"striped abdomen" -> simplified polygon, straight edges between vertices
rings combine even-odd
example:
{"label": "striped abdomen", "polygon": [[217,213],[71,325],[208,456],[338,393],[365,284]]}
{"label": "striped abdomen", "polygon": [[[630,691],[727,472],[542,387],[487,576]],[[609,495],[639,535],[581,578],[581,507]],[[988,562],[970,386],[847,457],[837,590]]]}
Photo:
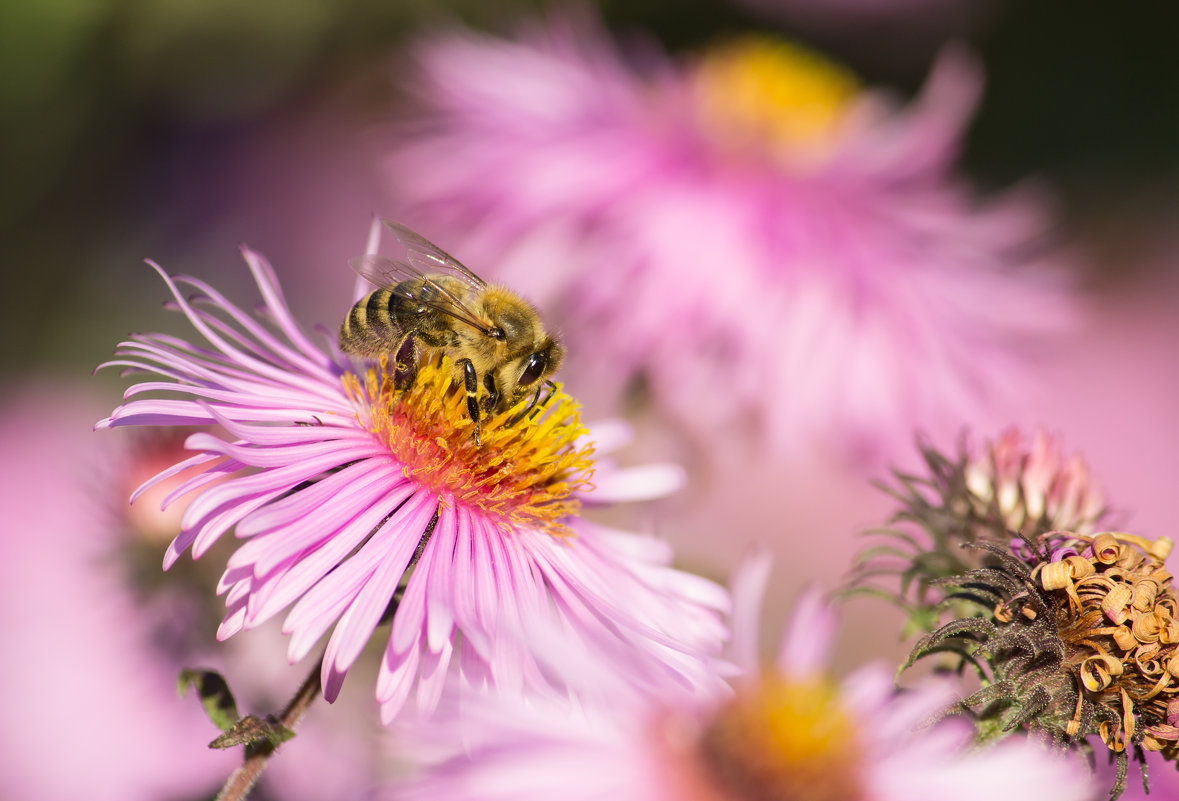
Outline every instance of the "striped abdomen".
{"label": "striped abdomen", "polygon": [[392,288],[385,287],[372,292],[360,300],[351,308],[340,329],[339,344],[343,352],[369,358],[375,358],[391,352],[397,348],[404,334],[395,316],[394,308],[400,299],[393,294]]}

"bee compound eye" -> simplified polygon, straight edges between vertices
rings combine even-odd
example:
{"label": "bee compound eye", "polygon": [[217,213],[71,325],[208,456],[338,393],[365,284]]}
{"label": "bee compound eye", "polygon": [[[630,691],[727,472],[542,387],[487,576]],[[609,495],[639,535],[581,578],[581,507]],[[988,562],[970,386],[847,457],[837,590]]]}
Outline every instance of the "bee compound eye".
{"label": "bee compound eye", "polygon": [[548,359],[547,353],[543,352],[532,353],[519,380],[519,385],[526,386],[536,382],[542,376],[547,365]]}

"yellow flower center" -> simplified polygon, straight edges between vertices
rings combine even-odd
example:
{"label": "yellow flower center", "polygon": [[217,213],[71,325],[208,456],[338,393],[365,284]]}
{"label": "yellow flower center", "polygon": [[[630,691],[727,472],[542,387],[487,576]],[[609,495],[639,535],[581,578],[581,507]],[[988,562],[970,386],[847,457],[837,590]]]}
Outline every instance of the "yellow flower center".
{"label": "yellow flower center", "polygon": [[772,676],[742,694],[721,711],[704,734],[703,748],[720,784],[737,797],[751,801],[856,801],[863,797],[860,769],[860,753],[854,723],[842,706],[837,687],[822,679],[794,681]]}
{"label": "yellow flower center", "polygon": [[578,512],[580,503],[574,493],[588,487],[593,469],[593,445],[578,445],[577,439],[588,432],[580,422],[578,405],[559,387],[542,397],[530,413],[522,417],[524,404],[481,420],[481,447],[474,442],[474,423],[468,415],[465,391],[453,381],[453,367],[446,358],[423,363],[410,387],[397,390],[384,360],[361,378],[350,373],[343,376],[345,390],[360,410],[359,422],[383,442],[402,467],[403,475],[468,508],[479,509],[506,528],[539,527],[558,537],[571,533],[562,520]]}
{"label": "yellow flower center", "polygon": [[751,36],[721,46],[706,54],[698,66],[695,89],[702,124],[724,142],[738,148],[755,145],[787,157],[825,152],[829,147],[851,101],[860,92],[860,84],[851,72],[818,54],[795,44],[763,36]]}

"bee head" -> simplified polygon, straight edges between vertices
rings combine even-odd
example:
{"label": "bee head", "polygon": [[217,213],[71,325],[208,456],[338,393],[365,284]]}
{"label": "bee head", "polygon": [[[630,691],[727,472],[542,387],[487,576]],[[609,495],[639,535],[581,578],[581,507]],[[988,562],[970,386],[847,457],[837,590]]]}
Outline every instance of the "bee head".
{"label": "bee head", "polygon": [[550,336],[546,336],[534,350],[504,364],[497,372],[497,383],[501,391],[501,408],[510,408],[528,394],[535,391],[540,383],[556,372],[564,359],[565,351],[562,345]]}

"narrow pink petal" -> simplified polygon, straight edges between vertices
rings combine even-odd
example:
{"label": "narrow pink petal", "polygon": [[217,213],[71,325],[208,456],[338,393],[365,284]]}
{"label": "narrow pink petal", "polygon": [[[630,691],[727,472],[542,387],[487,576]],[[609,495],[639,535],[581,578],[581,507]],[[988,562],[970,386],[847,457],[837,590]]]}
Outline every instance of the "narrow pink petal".
{"label": "narrow pink petal", "polygon": [[453,502],[448,499],[439,506],[439,519],[433,535],[435,541],[431,548],[431,559],[427,575],[427,640],[429,649],[436,653],[449,643],[454,629],[454,604],[453,567],[456,559],[457,535],[457,517],[453,507]]}
{"label": "narrow pink petal", "polygon": [[[231,567],[253,564],[253,573],[262,579],[279,563],[326,540],[348,520],[383,499],[407,489],[408,481],[399,475],[392,479],[384,470],[374,470],[368,465],[362,464],[352,474],[353,484],[337,482],[343,489],[333,494],[316,493],[316,498],[302,499],[303,492],[283,498],[242,521],[237,530],[238,537],[254,537],[233,554],[228,563]],[[298,502],[286,505],[281,515],[267,514],[269,522],[261,534],[257,533],[258,526],[247,527],[257,515],[269,512],[274,505],[293,500]]]}
{"label": "narrow pink petal", "polygon": [[254,275],[256,282],[270,313],[284,334],[302,353],[325,369],[330,370],[334,365],[328,357],[308,339],[291,315],[272,267],[265,258],[248,248],[243,247],[242,252],[247,264]]}
{"label": "narrow pink petal", "polygon": [[246,613],[244,600],[239,600],[237,606],[228,609],[226,614],[219,626],[216,633],[216,639],[220,642],[225,640],[242,629]]}
{"label": "narrow pink petal", "polygon": [[304,482],[318,477],[321,473],[371,454],[371,448],[358,448],[350,447],[324,453],[315,458],[228,480],[207,490],[193,500],[186,509],[182,521],[182,528],[190,528],[206,516],[225,505],[238,502],[241,498],[277,489],[290,490]]}
{"label": "narrow pink petal", "polygon": [[[191,530],[192,538],[192,553],[194,559],[200,558],[226,531],[254,510],[263,506],[284,493],[286,489],[281,487],[250,496],[239,497],[234,504],[230,505],[200,521],[199,525]],[[182,536],[189,532],[182,531]]]}
{"label": "narrow pink petal", "polygon": [[459,674],[465,686],[475,690],[482,690],[489,685],[491,677],[488,662],[479,652],[470,646],[469,640],[464,640],[458,649],[459,659]]}
{"label": "narrow pink petal", "polygon": [[[288,659],[292,664],[302,659],[335,622],[353,600],[370,574],[362,573],[349,575],[350,581],[338,584],[335,594],[323,598],[315,605],[305,603],[306,595],[296,606],[284,622],[282,632],[292,636],[288,645]],[[330,665],[325,661],[323,670],[325,681],[329,673]],[[291,619],[298,612],[298,625],[293,625]]]}
{"label": "narrow pink petal", "polygon": [[826,669],[833,645],[833,639],[836,628],[836,616],[832,607],[817,588],[811,587],[804,590],[794,605],[794,610],[780,646],[776,662],[779,668],[787,675],[803,677],[820,673]]}
{"label": "narrow pink petal", "polygon": [[[510,562],[506,555],[502,536],[485,538],[490,550],[489,566],[494,570],[495,594],[499,600],[499,612],[495,623],[506,628],[508,632],[518,635],[523,631],[516,600],[518,593]],[[492,668],[499,689],[506,694],[518,696],[523,692],[524,655],[525,643],[521,636],[499,636],[495,641],[496,655]]]}
{"label": "narrow pink petal", "polygon": [[586,497],[593,502],[620,503],[645,501],[666,497],[680,491],[687,483],[686,471],[678,465],[659,463],[655,463],[612,471],[595,477],[594,488]]}
{"label": "narrow pink petal", "polygon": [[180,461],[168,468],[156,474],[134,490],[129,498],[132,504],[144,492],[160,482],[179,474],[190,468],[212,461],[221,457],[208,454],[197,454]]}
{"label": "narrow pink petal", "polygon": [[[161,500],[160,508],[165,509],[180,498],[211,483],[215,483],[234,473],[245,468],[244,464],[231,459],[225,459],[219,463],[210,466],[201,474],[186,480],[175,487]],[[210,459],[224,458],[213,455],[200,454]],[[186,459],[181,464],[191,461]]]}
{"label": "narrow pink petal", "polygon": [[417,669],[419,662],[419,648],[413,648],[403,655],[392,654],[388,649],[380,667],[378,676],[377,697],[381,704],[381,722],[387,726],[396,716],[404,705],[417,674]]}
{"label": "narrow pink petal", "polygon": [[411,644],[420,640],[425,632],[426,606],[426,589],[430,580],[429,569],[437,543],[433,534],[431,540],[427,543],[419,561],[413,570],[398,606],[391,625],[390,646],[395,652],[402,653],[409,649]]}
{"label": "narrow pink petal", "polygon": [[744,558],[739,565],[732,581],[733,609],[730,621],[732,635],[731,644],[734,662],[749,675],[756,675],[761,664],[759,647],[761,623],[761,609],[773,564],[773,555],[768,549],[759,549]]}
{"label": "narrow pink petal", "polygon": [[[321,545],[292,557],[293,567],[281,575],[272,575],[261,581],[260,586],[267,587],[265,602],[252,611],[251,625],[256,625],[302,597],[325,576],[331,572],[373,533],[375,528],[416,491],[411,482],[406,484],[362,513],[347,521],[337,530],[327,532]],[[283,629],[289,632],[304,624],[300,616],[289,617]]]}
{"label": "narrow pink petal", "polygon": [[503,536],[502,531],[498,526],[468,510],[472,525],[471,535],[474,572],[475,611],[481,625],[488,633],[493,647],[496,639],[495,633],[498,625],[500,612],[495,569],[489,541]]}
{"label": "narrow pink petal", "polygon": [[[379,558],[374,571],[338,623],[329,642],[324,663],[330,662],[337,671],[344,672],[352,665],[370,639],[382,615],[387,608],[424,531],[434,513],[436,506],[431,504],[432,498],[427,498],[425,502],[403,512],[404,518],[398,521],[396,533],[385,527],[352,559],[366,557],[365,551],[380,546],[382,550],[374,552],[372,558]],[[382,537],[388,540],[387,544],[378,542]]]}
{"label": "narrow pink petal", "polygon": [[434,712],[437,707],[447,683],[448,669],[453,652],[453,645],[448,639],[438,652],[425,651],[420,654],[421,665],[418,674],[418,683],[417,706],[421,715],[428,716]]}
{"label": "narrow pink petal", "polygon": [[367,432],[342,432],[339,438],[323,441],[306,442],[282,446],[258,446],[226,442],[207,432],[194,433],[184,442],[187,449],[223,454],[253,467],[270,468],[308,461],[326,456],[337,456],[335,464],[343,464],[358,458],[371,457],[383,452],[380,447]]}
{"label": "narrow pink petal", "polygon": [[464,507],[456,507],[457,531],[456,545],[451,569],[453,574],[452,591],[452,602],[455,621],[467,643],[485,659],[491,659],[493,652],[491,637],[481,624],[479,603],[476,593],[475,563],[476,553],[472,537],[472,521],[469,513]]}
{"label": "narrow pink petal", "polygon": [[256,322],[254,318],[244,313],[210,285],[198,279],[187,278],[182,281],[204,293],[217,307],[225,310],[248,334],[256,339],[261,346],[286,363],[294,370],[307,374],[316,375],[324,382],[338,378],[334,363],[310,343],[295,324],[280,296],[278,286],[259,287],[273,316],[285,333],[294,332],[302,344],[308,346],[301,351],[289,348]]}

